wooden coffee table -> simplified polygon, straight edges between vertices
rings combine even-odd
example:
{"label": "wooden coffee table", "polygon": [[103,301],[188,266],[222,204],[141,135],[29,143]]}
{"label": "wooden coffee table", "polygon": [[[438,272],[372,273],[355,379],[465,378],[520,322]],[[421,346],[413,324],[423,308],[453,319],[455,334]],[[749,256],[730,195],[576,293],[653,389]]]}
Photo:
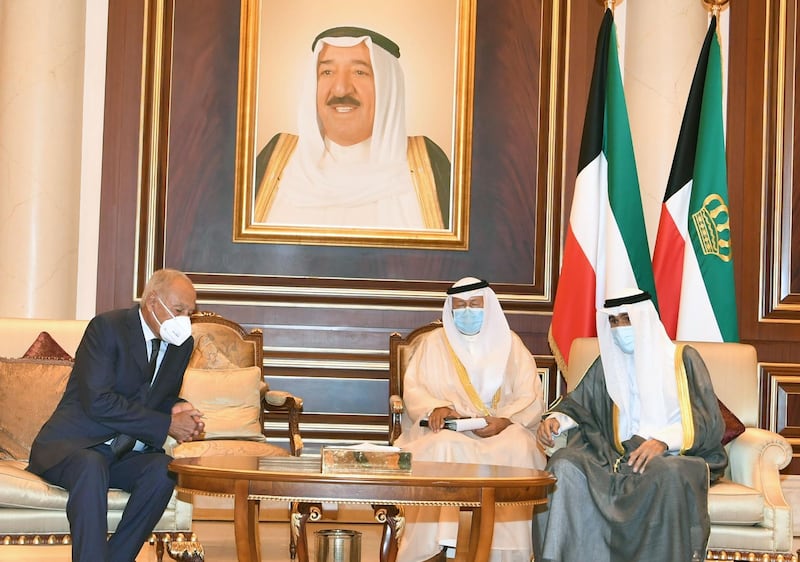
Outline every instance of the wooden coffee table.
{"label": "wooden coffee table", "polygon": [[468,557],[469,561],[486,562],[491,548],[496,504],[538,504],[546,502],[547,492],[556,480],[550,473],[539,470],[489,465],[427,462],[414,461],[411,473],[322,474],[318,458],[295,458],[218,456],[175,459],[169,468],[178,475],[178,490],[194,494],[234,497],[234,527],[237,555],[240,562],[260,562],[260,541],[258,527],[260,499],[291,502],[298,504],[298,513],[292,522],[292,530],[297,539],[297,555],[300,562],[309,562],[305,522],[318,518],[321,502],[372,504],[378,520],[384,523],[380,562],[394,562],[397,552],[397,538],[404,525],[401,505],[457,506],[473,510]]}

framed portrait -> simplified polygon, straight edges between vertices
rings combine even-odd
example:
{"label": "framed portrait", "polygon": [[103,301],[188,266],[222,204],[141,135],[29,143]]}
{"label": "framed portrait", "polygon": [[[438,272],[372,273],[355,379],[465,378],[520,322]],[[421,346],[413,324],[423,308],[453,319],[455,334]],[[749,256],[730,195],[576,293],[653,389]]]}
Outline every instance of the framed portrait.
{"label": "framed portrait", "polygon": [[[257,73],[242,70],[243,34],[270,4],[222,0],[147,0],[145,13],[121,10],[118,26],[138,17],[114,48],[121,69],[134,69],[108,81],[120,87],[109,91],[109,132],[121,131],[117,145],[110,145],[104,164],[108,178],[130,178],[130,183],[109,180],[104,185],[105,216],[113,217],[113,231],[122,231],[133,240],[137,283],[143,284],[156,267],[170,266],[190,274],[204,302],[248,311],[265,323],[273,308],[303,306],[307,311],[341,307],[381,314],[385,306],[402,310],[439,308],[444,290],[466,274],[492,280],[507,309],[545,309],[551,298],[559,254],[558,232],[565,157],[576,159],[579,140],[564,139],[566,102],[575,96],[565,86],[565,13],[559,4],[512,0],[477,2],[477,14],[462,16],[465,4],[444,0],[428,4],[452,6],[452,28],[458,30],[474,16],[481,21],[468,45],[474,50],[473,89],[448,98],[453,108],[470,108],[466,119],[451,110],[433,112],[450,115],[444,128],[452,128],[452,145],[438,136],[432,118],[407,134],[432,138],[454,161],[451,202],[454,217],[446,229],[423,229],[290,226],[255,223],[246,240],[243,218],[247,216],[242,188],[264,143],[289,126],[291,110],[283,110],[285,121],[263,126],[262,141],[257,140],[256,100],[242,103],[243,90],[257,96]],[[374,22],[347,17],[354,27],[377,30],[400,50],[401,59],[410,54],[403,44],[430,46],[424,40],[434,32],[424,25],[418,26],[416,40],[407,41]],[[268,96],[292,80],[284,68],[263,88]],[[451,80],[463,89],[455,77],[472,55],[453,58]],[[111,235],[106,246],[126,256],[125,240]],[[310,54],[315,35],[297,49]],[[570,104],[580,120],[585,108]],[[300,324],[317,321],[291,316]],[[140,40],[143,49],[125,49]],[[342,21],[324,22],[337,28]],[[583,75],[579,67],[568,74]]]}
{"label": "framed portrait", "polygon": [[333,10],[325,0],[242,0],[240,34],[233,220],[233,242],[467,250],[469,225],[476,0],[383,0],[378,11],[373,0],[341,0]]}

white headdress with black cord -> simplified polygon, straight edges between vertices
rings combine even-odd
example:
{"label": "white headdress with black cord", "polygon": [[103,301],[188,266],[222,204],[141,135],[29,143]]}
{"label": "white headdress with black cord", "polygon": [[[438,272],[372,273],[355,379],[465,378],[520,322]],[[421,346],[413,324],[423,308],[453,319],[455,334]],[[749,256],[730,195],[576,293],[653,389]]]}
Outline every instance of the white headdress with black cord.
{"label": "white headdress with black cord", "polygon": [[[466,277],[455,283],[447,292],[448,296],[445,302],[442,315],[442,320],[446,336],[456,355],[465,368],[473,385],[484,404],[490,404],[495,393],[502,383],[511,347],[511,333],[507,320],[496,295],[487,282],[473,277]],[[476,296],[483,296],[484,304],[484,317],[481,330],[473,336],[464,335],[456,328],[453,318],[452,300],[454,296],[466,300]]]}
{"label": "white headdress with black cord", "polygon": [[[679,408],[674,361],[675,345],[668,336],[659,318],[649,294],[638,289],[625,289],[618,295],[605,301],[603,308],[597,310],[597,330],[602,362],[609,396],[620,409],[620,438],[626,439],[635,433],[648,436],[655,430],[663,426]],[[608,316],[627,313],[634,331],[634,350],[632,355],[624,353],[614,342]]]}

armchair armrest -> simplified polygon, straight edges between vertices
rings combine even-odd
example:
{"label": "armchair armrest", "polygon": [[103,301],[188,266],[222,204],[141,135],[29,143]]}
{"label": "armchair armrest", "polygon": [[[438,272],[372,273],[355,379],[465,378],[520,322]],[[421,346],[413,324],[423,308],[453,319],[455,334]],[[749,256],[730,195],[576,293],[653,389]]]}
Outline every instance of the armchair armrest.
{"label": "armchair armrest", "polygon": [[302,410],[303,406],[303,399],[285,391],[268,390],[263,393],[263,397],[271,408],[281,408]]}
{"label": "armchair armrest", "polygon": [[776,507],[789,507],[783,495],[780,480],[780,470],[790,463],[792,456],[792,448],[784,437],[776,433],[757,428],[747,427],[745,432],[732,441],[729,445],[729,463],[731,479],[735,482],[743,484],[762,492],[768,505]]}
{"label": "armchair armrest", "polygon": [[764,498],[764,520],[762,526],[773,530],[773,542],[772,549],[783,552],[790,550],[792,537],[791,507],[784,496],[780,481],[780,470],[789,464],[792,457],[792,449],[784,437],[776,433],[757,428],[747,427],[745,432],[728,444],[730,477],[733,481],[753,488],[761,492]]}
{"label": "armchair armrest", "polygon": [[292,456],[300,456],[303,448],[303,442],[300,434],[299,425],[299,417],[303,407],[303,399],[285,391],[269,390],[265,387],[262,392],[261,406],[265,412],[274,411],[286,412],[288,417],[289,439],[290,448]]}
{"label": "armchair armrest", "polygon": [[401,397],[397,395],[392,395],[389,398],[390,413],[395,414],[402,414],[404,411],[404,405],[403,401]]}
{"label": "armchair armrest", "polygon": [[389,437],[389,445],[394,444],[395,441],[399,436],[401,432],[401,423],[402,415],[404,412],[404,404],[402,398],[398,395],[394,394],[389,397],[389,409],[391,433]]}

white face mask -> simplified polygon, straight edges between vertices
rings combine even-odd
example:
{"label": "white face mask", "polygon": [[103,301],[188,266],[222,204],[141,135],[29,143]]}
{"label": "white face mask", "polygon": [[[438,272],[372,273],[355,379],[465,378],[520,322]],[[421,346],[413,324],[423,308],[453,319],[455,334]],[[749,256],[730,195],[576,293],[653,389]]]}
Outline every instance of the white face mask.
{"label": "white face mask", "polygon": [[479,308],[465,307],[467,308],[454,309],[453,312],[454,325],[462,334],[470,336],[477,334],[481,329],[484,317],[484,308]]}
{"label": "white face mask", "polygon": [[191,322],[189,316],[180,316],[176,317],[166,305],[163,301],[160,296],[156,297],[171,317],[162,323],[158,319],[153,311],[153,315],[160,328],[159,330],[160,338],[169,344],[180,346],[191,336]]}

